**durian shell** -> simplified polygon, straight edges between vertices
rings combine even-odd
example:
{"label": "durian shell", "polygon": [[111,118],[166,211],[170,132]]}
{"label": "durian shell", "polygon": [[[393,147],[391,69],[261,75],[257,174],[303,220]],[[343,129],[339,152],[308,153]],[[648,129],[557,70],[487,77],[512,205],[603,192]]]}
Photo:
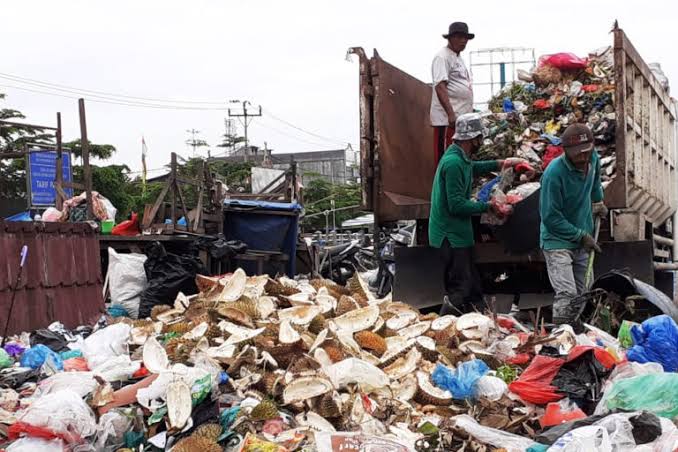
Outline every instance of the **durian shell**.
{"label": "durian shell", "polygon": [[279,417],[278,409],[275,403],[270,399],[264,399],[256,406],[252,410],[249,416],[250,419],[254,421],[264,421],[274,419]]}
{"label": "durian shell", "polygon": [[286,286],[272,279],[269,279],[265,286],[265,290],[268,295],[275,296],[289,296],[300,292],[298,289]]}
{"label": "durian shell", "polygon": [[189,323],[185,321],[181,321],[176,323],[163,325],[162,333],[176,333],[182,335],[190,331],[192,327]]}
{"label": "durian shell", "polygon": [[342,295],[339,299],[335,312],[335,316],[338,317],[347,313],[360,307],[356,301],[351,297],[346,295]]}
{"label": "durian shell", "polygon": [[332,394],[328,393],[323,396],[318,400],[317,405],[317,410],[320,415],[326,418],[331,418],[340,417],[342,414],[340,407],[335,400]]}
{"label": "durian shell", "polygon": [[252,319],[260,319],[261,314],[258,308],[257,302],[243,295],[240,299],[232,303],[226,304],[228,306],[236,309],[243,312],[247,315]]}
{"label": "durian shell", "polygon": [[215,442],[207,438],[192,435],[181,440],[172,448],[172,452],[222,452],[222,447]]}
{"label": "durian shell", "polygon": [[436,387],[433,384],[430,380],[430,376],[427,372],[419,371],[416,373],[418,389],[414,397],[414,400],[422,404],[427,405],[445,406],[451,404],[453,400],[452,395],[449,391],[443,390]]}
{"label": "durian shell", "polygon": [[288,371],[294,374],[300,374],[306,372],[319,370],[321,366],[316,360],[308,356],[301,356],[292,363]]}
{"label": "durian shell", "polygon": [[154,305],[151,311],[151,315],[150,315],[152,320],[156,321],[158,320],[157,316],[174,308],[171,307],[173,306],[163,304],[163,305]]}
{"label": "durian shell", "polygon": [[311,322],[308,327],[308,330],[312,333],[316,335],[320,333],[324,328],[325,330],[326,319],[323,314],[317,314],[319,315],[315,316]]}
{"label": "durian shell", "polygon": [[377,334],[370,331],[365,330],[359,332],[354,335],[354,338],[362,348],[369,350],[373,352],[378,356],[382,356],[386,349],[386,343],[384,339]]}
{"label": "durian shell", "polygon": [[347,288],[337,284],[333,281],[325,279],[315,279],[310,281],[310,284],[318,291],[321,287],[325,287],[331,295],[338,299],[342,295],[350,295],[351,291]]}
{"label": "durian shell", "polygon": [[355,292],[351,295],[360,307],[365,307],[369,305],[369,302],[367,296],[360,292]]}
{"label": "durian shell", "polygon": [[434,312],[432,312],[425,315],[421,316],[420,315],[419,321],[432,321],[438,318],[438,314]]}
{"label": "durian shell", "polygon": [[216,324],[212,323],[211,323],[205,335],[206,338],[211,341],[214,341],[214,339],[223,337],[225,335],[222,331]]}
{"label": "durian shell", "polygon": [[217,310],[218,314],[223,317],[234,323],[250,328],[254,329],[255,327],[254,323],[252,319],[249,315],[242,311],[231,306],[234,303],[222,303]]}
{"label": "durian shell", "polygon": [[264,393],[274,397],[279,397],[282,393],[284,377],[283,375],[272,372],[266,372],[261,380],[259,385],[262,389]]}
{"label": "durian shell", "polygon": [[320,347],[326,352],[334,364],[343,360],[347,357],[341,346],[334,341],[328,341]]}
{"label": "durian shell", "polygon": [[223,432],[221,425],[216,423],[208,423],[200,425],[196,428],[192,435],[194,437],[202,437],[215,442]]}

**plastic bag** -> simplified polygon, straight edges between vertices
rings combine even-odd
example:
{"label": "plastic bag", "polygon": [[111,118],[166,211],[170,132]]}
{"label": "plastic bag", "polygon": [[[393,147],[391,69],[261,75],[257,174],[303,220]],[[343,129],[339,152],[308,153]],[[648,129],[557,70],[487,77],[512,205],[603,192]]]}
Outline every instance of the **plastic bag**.
{"label": "plastic bag", "polygon": [[619,364],[610,374],[604,384],[603,389],[604,393],[608,391],[616,381],[641,375],[664,373],[661,365],[657,363],[648,363],[642,364],[628,361]]}
{"label": "plastic bag", "polygon": [[81,350],[88,363],[90,369],[96,370],[98,366],[104,364],[109,360],[123,354],[126,354],[126,345],[132,327],[124,323],[118,323],[99,330],[88,337],[85,341]]}
{"label": "plastic bag", "polygon": [[44,345],[39,344],[26,350],[21,356],[20,363],[22,367],[29,367],[33,369],[40,368],[45,362],[48,357],[50,356],[58,370],[63,370],[63,361],[59,355]]}
{"label": "plastic bag", "polygon": [[541,427],[543,428],[561,424],[575,420],[586,418],[586,414],[576,405],[567,399],[557,402],[552,402],[547,404],[544,415],[539,420]]}
{"label": "plastic bag", "polygon": [[94,414],[88,406],[82,399],[79,394],[70,389],[65,389],[59,392],[48,394],[38,398],[25,410],[19,413],[17,417],[19,421],[38,427],[45,427],[55,432],[62,433],[72,433],[84,438],[96,433],[96,423]]}
{"label": "plastic bag", "polygon": [[66,372],[72,371],[76,371],[80,372],[89,370],[88,363],[84,357],[77,357],[75,358],[71,358],[64,361],[63,365]]}
{"label": "plastic bag", "polygon": [[632,427],[632,433],[635,445],[640,445],[650,443],[654,441],[662,435],[663,431],[661,421],[659,417],[651,413],[646,412],[642,412],[628,418],[629,422]]}
{"label": "plastic bag", "polygon": [[13,365],[13,361],[11,357],[9,355],[4,349],[0,349],[0,369],[3,369],[9,367]]}
{"label": "plastic bag", "polygon": [[557,54],[544,55],[539,58],[538,67],[541,67],[547,65],[557,68],[562,71],[586,69],[587,65],[587,60],[579,57],[571,53],[555,53]]}
{"label": "plastic bag", "polygon": [[64,448],[64,442],[59,439],[47,440],[47,439],[27,437],[23,437],[13,443],[4,450],[7,452],[63,452]]}
{"label": "plastic bag", "polygon": [[132,212],[130,220],[126,220],[113,227],[110,235],[125,236],[136,236],[140,234],[140,230],[139,226],[138,217],[136,213]]}
{"label": "plastic bag", "polygon": [[65,390],[71,390],[75,392],[82,398],[86,397],[96,389],[98,385],[94,378],[94,374],[90,372],[63,372],[54,375],[44,380],[39,384],[35,396],[42,397],[49,394],[53,394]]}
{"label": "plastic bag", "polygon": [[475,359],[473,360],[460,363],[454,371],[440,364],[437,365],[431,377],[434,384],[440,388],[449,391],[456,400],[471,399],[474,395],[476,382],[489,371],[489,367],[481,360]]}
{"label": "plastic bag", "polygon": [[30,345],[33,347],[38,344],[43,344],[53,351],[58,353],[70,350],[67,345],[69,343],[63,335],[48,329],[40,329],[30,333]]}
{"label": "plastic bag", "polygon": [[471,416],[465,415],[459,415],[451,419],[456,427],[463,430],[467,433],[475,438],[480,442],[488,444],[495,447],[502,448],[509,452],[522,452],[536,443],[531,440],[521,436],[509,433],[496,429],[483,426],[478,423]]}
{"label": "plastic bag", "polygon": [[548,166],[552,161],[560,156],[564,153],[564,149],[562,146],[552,145],[548,145],[545,152],[542,160],[543,162],[543,170],[545,171]]}
{"label": "plastic bag", "polygon": [[628,360],[642,363],[651,362],[656,362],[661,364],[666,372],[674,372],[678,371],[678,338],[678,326],[674,320],[667,315],[659,315],[646,320],[639,326],[635,326],[631,328],[631,334],[635,345],[627,351],[627,356]]}
{"label": "plastic bag", "polygon": [[604,395],[596,410],[596,414],[604,414],[610,411],[619,410],[632,411],[645,410],[661,416],[672,418],[678,415],[678,373],[662,373],[637,376],[617,381]]}
{"label": "plastic bag", "polygon": [[114,452],[125,445],[124,437],[125,432],[132,430],[133,417],[125,414],[123,410],[113,410],[102,415],[99,420],[98,429],[94,445],[96,451]]}
{"label": "plastic bag", "polygon": [[58,222],[62,221],[63,213],[57,209],[53,207],[48,207],[42,215],[42,221],[47,222]]}
{"label": "plastic bag", "polygon": [[508,390],[508,385],[500,378],[486,375],[478,379],[475,385],[475,398],[484,398],[491,401],[498,401]]}
{"label": "plastic bag", "polygon": [[98,375],[108,382],[119,381],[126,381],[141,368],[141,361],[132,361],[128,355],[124,354],[118,356],[98,365],[93,371]]}
{"label": "plastic bag", "polygon": [[100,200],[102,207],[105,209],[107,216],[106,220],[110,220],[115,221],[117,210],[115,206],[110,202],[110,200],[101,195],[99,195],[99,202]]}
{"label": "plastic bag", "polygon": [[139,308],[142,293],[148,285],[144,265],[147,259],[146,255],[133,253],[125,254],[119,254],[114,249],[109,247],[108,251],[109,259],[109,264],[107,276],[109,284],[111,303],[113,305],[120,305],[128,312],[129,316],[135,319],[138,318]]}
{"label": "plastic bag", "polygon": [[532,361],[518,379],[511,383],[508,387],[510,391],[518,395],[523,401],[540,405],[557,401],[565,397],[558,393],[558,388],[550,384],[555,377],[565,361],[561,359],[538,355]]}
{"label": "plastic bag", "polygon": [[179,291],[190,296],[198,291],[195,281],[196,275],[207,273],[197,254],[188,253],[180,255],[167,253],[161,243],[155,243],[147,249],[148,258],[144,264],[148,285],[141,295],[141,300],[139,308],[139,318],[145,318],[150,316],[151,309],[158,304],[165,304],[170,300],[175,300]]}
{"label": "plastic bag", "polygon": [[585,426],[567,433],[556,441],[548,450],[548,452],[612,452],[613,450],[607,430],[600,426]]}

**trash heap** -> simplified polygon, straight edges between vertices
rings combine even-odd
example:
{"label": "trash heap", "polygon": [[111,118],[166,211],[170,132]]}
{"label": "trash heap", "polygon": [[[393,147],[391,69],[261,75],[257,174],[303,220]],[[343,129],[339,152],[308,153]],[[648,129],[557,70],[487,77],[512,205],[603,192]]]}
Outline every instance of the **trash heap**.
{"label": "trash heap", "polygon": [[669,316],[657,316],[624,331],[631,336],[628,353],[618,339],[592,326],[579,335],[567,324],[547,334],[537,319],[531,328],[505,315],[470,313],[455,317],[421,313],[405,303],[375,299],[357,275],[344,287],[327,280],[297,280],[259,276],[249,277],[240,270],[224,277],[196,276],[199,293],[154,306],[147,320],[105,316],[92,328],[82,327],[70,332],[59,324],[9,339],[0,356],[0,427],[6,451],[128,451],[132,450],[213,451],[319,451],[361,450],[416,451],[495,450],[516,451],[573,450],[592,451],[629,450],[643,444],[646,450],[673,450],[678,444],[678,430],[670,420],[678,416],[678,326]]}
{"label": "trash heap", "polygon": [[[560,136],[569,125],[580,122],[586,123],[594,133],[596,149],[601,156],[601,176],[603,187],[607,186],[615,176],[616,161],[615,147],[616,116],[614,103],[615,83],[613,54],[612,47],[592,51],[586,60],[568,53],[542,56],[536,68],[529,72],[519,71],[519,81],[508,86],[489,101],[489,110],[483,114],[488,134],[482,147],[474,158],[481,160],[520,157],[528,161],[533,171],[527,168],[519,174],[503,174],[504,193],[513,197],[512,203],[518,202],[539,188],[538,177],[551,161],[563,153]],[[488,183],[488,179],[479,179],[476,184],[477,190]]]}

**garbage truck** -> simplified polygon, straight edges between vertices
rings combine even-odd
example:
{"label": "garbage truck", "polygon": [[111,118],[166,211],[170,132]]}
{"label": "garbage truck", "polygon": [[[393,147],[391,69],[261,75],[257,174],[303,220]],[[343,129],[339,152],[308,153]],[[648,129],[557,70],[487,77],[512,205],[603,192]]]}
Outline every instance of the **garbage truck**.
{"label": "garbage truck", "polygon": [[[616,149],[616,175],[605,189],[605,202],[611,213],[601,226],[599,239],[604,252],[595,259],[595,274],[601,275],[612,269],[625,270],[635,278],[658,288],[674,300],[675,273],[678,268],[678,250],[673,232],[676,221],[678,183],[676,169],[676,105],[622,29],[615,25],[611,48],[614,60],[614,115],[616,126],[613,139]],[[426,221],[429,215],[431,187],[436,167],[429,111],[432,92],[431,85],[412,76],[381,58],[376,49],[370,59],[359,46],[348,50],[359,57],[360,168],[363,208],[374,213],[375,235],[383,226],[399,220],[418,220],[419,246],[398,249],[393,297],[423,308],[440,305],[443,291],[441,264],[436,250],[426,246]],[[542,255],[537,246],[527,252],[511,253],[493,229],[484,228],[476,220],[475,227],[477,265],[482,276],[484,290],[498,306],[509,307],[515,303],[522,309],[550,303],[551,289]],[[528,232],[538,236],[537,229]],[[520,230],[519,235],[529,234]]]}

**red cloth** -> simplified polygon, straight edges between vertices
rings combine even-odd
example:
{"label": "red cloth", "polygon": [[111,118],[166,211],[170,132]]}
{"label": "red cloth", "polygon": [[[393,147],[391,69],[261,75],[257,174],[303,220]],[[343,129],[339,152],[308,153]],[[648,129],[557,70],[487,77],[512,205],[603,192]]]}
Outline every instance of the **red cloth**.
{"label": "red cloth", "polygon": [[446,150],[453,142],[453,136],[455,132],[455,127],[446,126],[433,126],[434,134],[433,144],[434,148],[434,156],[436,163],[436,167],[440,161]]}
{"label": "red cloth", "polygon": [[551,161],[563,154],[564,150],[562,146],[548,145],[542,159],[543,165],[543,170],[546,170],[547,166],[551,163]]}

